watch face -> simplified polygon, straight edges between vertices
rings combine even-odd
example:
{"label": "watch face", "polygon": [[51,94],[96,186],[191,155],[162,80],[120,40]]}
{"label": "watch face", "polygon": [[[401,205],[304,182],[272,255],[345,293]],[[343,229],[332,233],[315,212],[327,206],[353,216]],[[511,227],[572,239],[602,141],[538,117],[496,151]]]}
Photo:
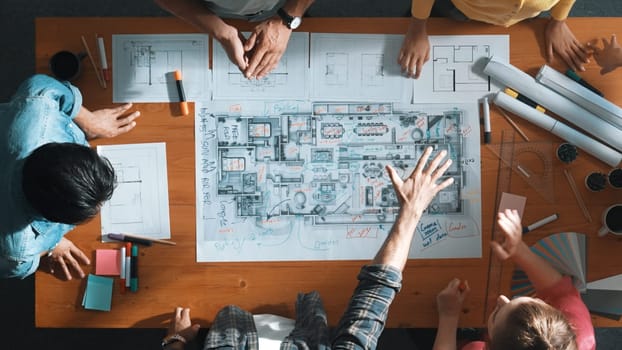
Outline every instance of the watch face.
{"label": "watch face", "polygon": [[290,27],[291,29],[295,29],[299,27],[302,22],[301,18],[299,17],[293,17],[292,22],[291,20]]}

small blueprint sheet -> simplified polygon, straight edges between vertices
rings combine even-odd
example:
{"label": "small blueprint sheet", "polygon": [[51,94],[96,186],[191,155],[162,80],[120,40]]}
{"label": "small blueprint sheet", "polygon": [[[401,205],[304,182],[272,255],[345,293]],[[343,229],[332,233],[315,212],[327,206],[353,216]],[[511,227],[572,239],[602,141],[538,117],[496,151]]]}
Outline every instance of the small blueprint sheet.
{"label": "small blueprint sheet", "polygon": [[[286,96],[290,99],[306,100],[308,96],[309,52],[309,33],[301,32],[293,32],[291,36],[286,50],[280,60],[277,67],[266,76],[260,79],[247,79],[235,64],[231,62],[222,46],[214,39],[213,60],[213,74],[214,86],[219,87],[213,91],[213,99],[231,99],[244,100],[249,99],[260,100],[280,98]],[[250,33],[243,33],[248,37]]]}
{"label": "small blueprint sheet", "polygon": [[410,103],[412,98],[412,84],[409,79],[405,79],[397,62],[399,53],[403,40],[403,35],[393,35],[377,34],[373,35],[351,34],[320,34],[312,33],[311,38],[311,59],[312,81],[311,101],[366,101],[397,102]]}
{"label": "small blueprint sheet", "polygon": [[481,98],[485,95],[498,90],[501,86],[496,86],[489,76],[483,75],[483,59],[494,56],[505,62],[509,62],[509,35],[460,35],[456,36],[429,36],[430,44],[430,59],[424,66],[420,77],[414,81],[414,103],[442,103],[447,101],[462,102],[470,102]]}
{"label": "small blueprint sheet", "polygon": [[96,147],[98,153],[109,160],[115,169],[117,184],[111,199],[102,205],[101,216],[102,239],[106,242],[105,233],[128,233],[144,235],[152,238],[165,239],[170,238],[170,231],[166,149],[164,143],[144,143],[142,144],[110,145]]}
{"label": "small blueprint sheet", "polygon": [[182,74],[185,93],[187,100],[192,101],[204,99],[209,90],[208,84],[210,80],[208,45],[208,36],[204,34],[168,34],[148,35],[112,35],[113,102],[164,102],[179,101],[179,96],[177,92],[173,72],[179,69]]}
{"label": "small blueprint sheet", "polygon": [[280,104],[256,102],[256,107],[213,102],[197,103],[195,119],[197,213],[197,261],[257,261],[371,259],[384,241],[399,211],[399,204],[384,166],[391,164],[404,178],[411,173],[426,146],[432,146],[436,152],[446,149],[453,162],[446,175],[454,178],[454,184],[439,193],[434,199],[417,227],[410,254],[410,258],[448,258],[481,257],[481,193],[478,109],[475,101],[465,104],[407,105],[396,111],[391,103],[286,103]]}

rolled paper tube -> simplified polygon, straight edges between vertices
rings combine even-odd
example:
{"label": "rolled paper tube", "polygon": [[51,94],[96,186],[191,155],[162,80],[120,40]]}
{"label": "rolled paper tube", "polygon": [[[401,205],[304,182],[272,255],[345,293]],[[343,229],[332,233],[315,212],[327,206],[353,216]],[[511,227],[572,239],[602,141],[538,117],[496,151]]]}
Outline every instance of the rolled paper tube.
{"label": "rolled paper tube", "polygon": [[[618,151],[622,151],[622,130],[615,128],[609,123],[552,90],[536,82],[534,78],[517,68],[509,64],[501,62],[492,57],[486,64],[483,70],[489,76],[515,91],[526,96],[538,104],[584,130],[588,131],[592,135]],[[539,115],[547,116],[539,112]]]}
{"label": "rolled paper tube", "polygon": [[604,162],[612,167],[616,167],[622,160],[622,153],[619,152],[580,132],[513,98],[502,92],[498,92],[494,97],[493,102],[500,107],[507,110],[524,119],[550,132],[572,144]]}

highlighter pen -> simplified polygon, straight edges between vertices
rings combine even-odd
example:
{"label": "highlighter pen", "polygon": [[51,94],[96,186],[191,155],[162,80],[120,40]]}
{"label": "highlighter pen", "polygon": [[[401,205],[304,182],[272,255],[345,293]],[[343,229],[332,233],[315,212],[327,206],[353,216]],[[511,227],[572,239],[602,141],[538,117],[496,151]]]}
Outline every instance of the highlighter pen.
{"label": "highlighter pen", "polygon": [[135,293],[138,289],[138,245],[133,244],[135,245],[132,245],[131,253],[130,284],[130,291]]}
{"label": "highlighter pen", "polygon": [[125,262],[126,267],[125,272],[125,290],[129,289],[130,285],[131,277],[131,257],[132,243],[128,242],[126,244],[126,251],[125,255],[126,263]]}
{"label": "highlighter pen", "polygon": [[186,99],[182,81],[182,75],[180,71],[179,70],[175,70],[174,74],[176,82],[177,90],[179,95],[180,103],[180,108],[183,115],[188,115],[189,111],[188,106]]}
{"label": "highlighter pen", "polygon": [[591,91],[602,97],[604,97],[603,93],[590,84],[588,83],[582,78],[578,75],[577,75],[575,71],[571,69],[568,69],[565,73],[565,75]]}
{"label": "highlighter pen", "polygon": [[490,113],[488,99],[488,97],[484,97],[482,101],[483,118],[484,126],[484,142],[488,145],[491,141],[491,132]]}
{"label": "highlighter pen", "polygon": [[150,246],[152,245],[152,241],[150,240],[137,237],[133,236],[128,236],[123,234],[113,233],[109,233],[105,236],[110,239],[112,240],[129,242],[146,246]]}
{"label": "highlighter pen", "polygon": [[506,87],[504,91],[505,93],[518,100],[543,113],[547,111],[542,107],[532,100],[525,96],[520,94],[517,92],[511,89]]}
{"label": "highlighter pen", "polygon": [[125,273],[126,267],[126,248],[127,247],[123,246],[120,249],[120,289],[121,293],[125,293],[125,279],[126,271]]}
{"label": "highlighter pen", "polygon": [[523,227],[522,232],[524,234],[534,230],[545,225],[558,219],[558,214],[552,214],[552,215],[537,221],[532,224],[525,227]]}

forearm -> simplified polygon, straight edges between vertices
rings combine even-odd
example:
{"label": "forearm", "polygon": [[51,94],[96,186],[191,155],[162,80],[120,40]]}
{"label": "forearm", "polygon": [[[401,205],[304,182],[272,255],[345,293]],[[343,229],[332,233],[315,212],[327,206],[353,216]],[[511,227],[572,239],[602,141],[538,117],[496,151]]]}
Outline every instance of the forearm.
{"label": "forearm", "polygon": [[225,29],[228,25],[219,17],[210,11],[201,1],[193,0],[154,0],[161,8],[182,19],[201,31],[206,33],[212,36],[216,39],[220,41],[224,35]]}
{"label": "forearm", "polygon": [[75,124],[77,124],[80,129],[84,132],[88,140],[95,138],[95,136],[90,129],[89,124],[90,126],[90,120],[94,117],[91,111],[90,111],[83,106],[81,106],[79,111],[73,120]]}
{"label": "forearm", "polygon": [[289,15],[298,17],[302,17],[306,11],[311,5],[315,0],[288,0],[283,6],[283,8]]}
{"label": "forearm", "polygon": [[433,348],[433,350],[455,350],[457,346],[456,341],[456,335],[458,324],[458,317],[439,316],[439,325],[437,331]]}
{"label": "forearm", "polygon": [[411,13],[414,18],[421,19],[426,19],[429,17],[435,0],[412,0]]}
{"label": "forearm", "polygon": [[372,349],[376,348],[377,341],[384,328],[390,305],[401,287],[401,272],[394,267],[378,265],[369,265],[362,268],[358,277],[359,281],[347,308],[338,324],[331,349]]}
{"label": "forearm", "polygon": [[559,271],[558,271],[545,260],[531,251],[529,247],[523,242],[521,242],[516,253],[513,255],[512,259],[527,275],[529,279],[534,286],[536,291],[545,289],[557,283],[563,277]]}
{"label": "forearm", "polygon": [[556,5],[551,8],[550,13],[552,18],[556,20],[561,21],[565,20],[568,17],[573,5],[575,2],[575,0],[560,0]]}
{"label": "forearm", "polygon": [[399,215],[381,249],[379,250],[372,263],[377,264],[389,265],[403,271],[407,260],[414,232],[422,214],[422,210],[402,207]]}

